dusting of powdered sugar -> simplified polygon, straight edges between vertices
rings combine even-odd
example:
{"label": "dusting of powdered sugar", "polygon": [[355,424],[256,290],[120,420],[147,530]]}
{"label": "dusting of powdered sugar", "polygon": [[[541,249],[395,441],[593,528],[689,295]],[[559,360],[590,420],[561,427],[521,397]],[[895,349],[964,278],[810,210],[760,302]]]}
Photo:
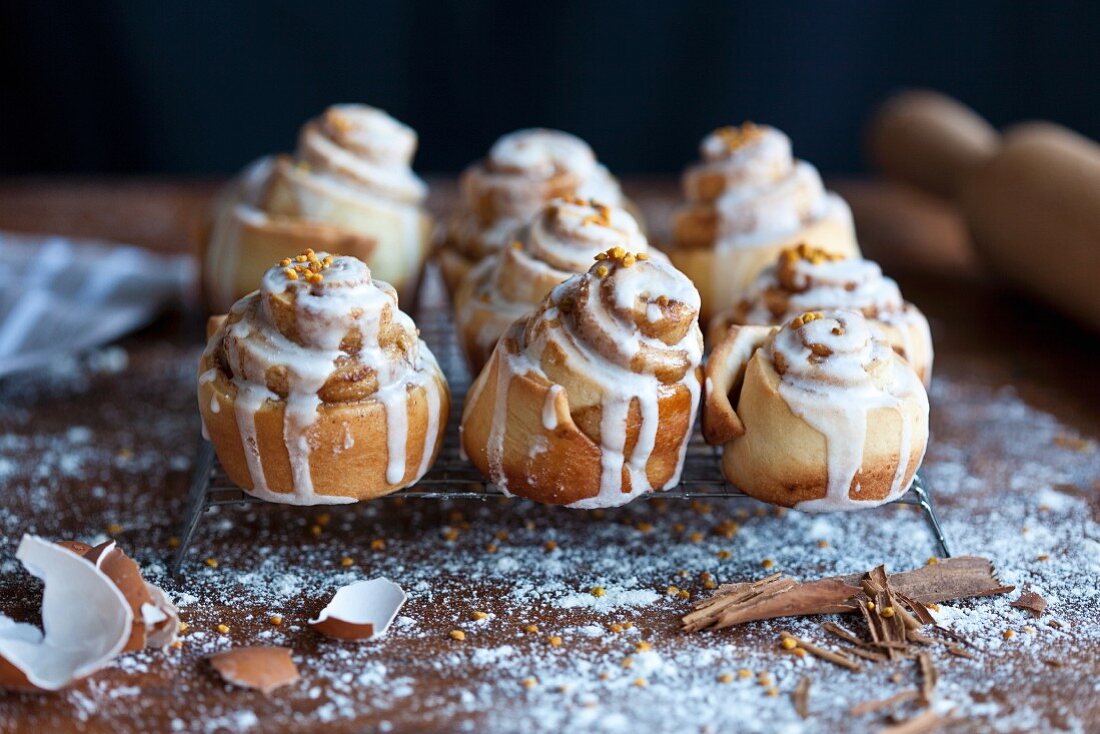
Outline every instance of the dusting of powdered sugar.
{"label": "dusting of powdered sugar", "polygon": [[[811,732],[882,724],[881,715],[848,719],[849,705],[896,692],[918,680],[912,661],[868,666],[859,674],[778,651],[781,628],[827,645],[816,618],[767,622],[715,633],[681,634],[677,619],[704,595],[703,572],[722,582],[762,577],[765,558],[777,569],[803,578],[865,570],[885,560],[896,570],[922,566],[935,549],[919,514],[898,506],[835,516],[776,512],[755,503],[638,502],[603,515],[539,507],[522,501],[444,502],[386,500],[343,508],[224,507],[205,517],[179,585],[166,576],[166,560],[183,508],[189,462],[199,436],[193,389],[198,350],[166,344],[144,345],[142,359],[102,358],[64,362],[44,375],[10,377],[0,384],[0,482],[0,611],[35,608],[39,591],[12,556],[23,531],[57,538],[63,527],[83,527],[82,541],[113,537],[141,563],[148,579],[165,586],[187,624],[182,649],[124,655],[112,667],[50,700],[48,715],[33,696],[0,696],[0,722],[34,711],[91,728],[213,732],[335,727],[341,730],[519,732],[669,730]],[[983,731],[1094,730],[1099,712],[1091,658],[1100,643],[1100,530],[1096,487],[1100,458],[1096,441],[1033,406],[1011,389],[990,387],[949,364],[940,369],[931,390],[933,436],[924,468],[955,553],[991,556],[1004,583],[1031,587],[1051,605],[1041,621],[1009,605],[1015,594],[942,605],[937,619],[972,640],[977,660],[955,658],[933,649],[941,677],[936,703]],[[320,638],[305,624],[343,584],[381,575],[403,585],[410,599],[386,635],[357,645]],[[302,679],[267,699],[215,681],[202,661],[206,656],[239,644],[287,645],[294,653]],[[812,678],[809,720],[799,719],[787,695],[806,674]],[[145,687],[164,686],[182,701],[178,715]],[[780,694],[772,698],[756,680],[765,671]],[[732,521],[740,525],[730,538],[720,532]]]}

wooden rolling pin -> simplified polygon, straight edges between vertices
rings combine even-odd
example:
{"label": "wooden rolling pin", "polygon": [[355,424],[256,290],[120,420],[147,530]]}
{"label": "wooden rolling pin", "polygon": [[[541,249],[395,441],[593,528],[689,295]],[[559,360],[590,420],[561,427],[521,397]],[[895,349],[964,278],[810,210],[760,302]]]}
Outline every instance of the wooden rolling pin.
{"label": "wooden rolling pin", "polygon": [[999,135],[982,118],[958,102],[932,92],[907,92],[888,101],[871,122],[868,139],[872,157],[886,175],[952,199],[959,206],[979,253],[989,267],[1018,286],[1100,331],[1100,145],[1063,127],[1047,122],[1023,123]]}

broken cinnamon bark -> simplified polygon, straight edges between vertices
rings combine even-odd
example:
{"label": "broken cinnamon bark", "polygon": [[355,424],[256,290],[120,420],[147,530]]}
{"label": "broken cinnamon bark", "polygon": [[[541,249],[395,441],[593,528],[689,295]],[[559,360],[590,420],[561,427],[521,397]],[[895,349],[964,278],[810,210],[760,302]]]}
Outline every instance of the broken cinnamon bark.
{"label": "broken cinnamon bark", "polygon": [[1040,618],[1047,607],[1047,601],[1037,593],[1026,588],[1015,601],[1010,602],[1010,606],[1022,609],[1029,612],[1034,618]]}
{"label": "broken cinnamon bark", "polygon": [[788,632],[784,631],[780,633],[782,638],[793,640],[798,648],[802,648],[807,652],[819,658],[856,672],[861,670],[859,664],[846,655],[822,648],[795,636]]}
{"label": "broken cinnamon bark", "polygon": [[851,706],[849,711],[850,716],[857,717],[865,714],[893,708],[903,703],[913,701],[919,698],[920,694],[916,689],[907,689],[884,699],[878,699],[864,702]]}
{"label": "broken cinnamon bark", "polygon": [[935,731],[948,722],[954,720],[949,716],[941,716],[933,710],[929,709],[907,720],[879,729],[877,734],[924,734]]}
{"label": "broken cinnamon bark", "polygon": [[919,652],[918,658],[921,675],[921,682],[920,693],[921,701],[924,705],[928,705],[931,701],[934,690],[938,682],[938,672],[935,667],[930,654],[926,652]]}
{"label": "broken cinnamon bark", "polygon": [[[932,618],[925,605],[971,597],[1008,593],[1015,587],[1001,585],[997,579],[991,561],[985,558],[968,556],[949,559],[913,570],[890,575],[871,572],[802,582],[777,574],[756,581],[721,585],[711,597],[696,604],[694,611],[682,618],[683,629],[690,632],[710,628],[719,629],[748,622],[783,617],[861,611],[861,605],[857,597],[873,601],[865,592],[864,581],[870,581],[870,589],[877,595],[880,588],[885,593],[884,578],[888,583],[888,604],[903,600],[909,608],[907,615],[919,621]],[[905,616],[898,615],[898,619],[878,627],[882,643],[889,643],[906,629]],[[905,634],[900,634],[900,642],[907,644]],[[889,648],[891,644],[881,644],[877,647]]]}
{"label": "broken cinnamon bark", "polygon": [[791,695],[793,705],[797,714],[803,719],[809,718],[809,693],[812,682],[808,676],[804,676],[796,686]]}

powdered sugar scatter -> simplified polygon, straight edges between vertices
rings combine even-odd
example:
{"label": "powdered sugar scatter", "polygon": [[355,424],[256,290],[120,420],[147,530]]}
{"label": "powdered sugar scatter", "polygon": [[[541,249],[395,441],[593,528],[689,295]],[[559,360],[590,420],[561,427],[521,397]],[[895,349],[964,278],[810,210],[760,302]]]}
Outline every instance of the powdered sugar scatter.
{"label": "powdered sugar scatter", "polygon": [[[54,537],[75,526],[84,541],[111,535],[140,561],[150,581],[164,585],[188,624],[181,651],[130,653],[108,670],[43,704],[33,697],[0,696],[0,722],[34,712],[43,731],[71,719],[93,728],[192,731],[334,730],[516,732],[673,730],[810,732],[879,726],[882,716],[846,717],[850,704],[892,694],[918,681],[913,662],[867,666],[858,674],[777,650],[780,628],[828,645],[815,619],[762,623],[716,633],[680,634],[677,618],[704,594],[703,572],[722,582],[763,577],[762,560],[800,578],[865,570],[887,559],[894,570],[924,564],[935,548],[919,515],[904,507],[839,516],[780,515],[754,504],[639,503],[602,517],[513,501],[460,504],[389,500],[346,508],[225,507],[206,516],[180,585],[165,577],[164,561],[181,515],[188,460],[198,435],[192,384],[198,351],[160,343],[106,357],[0,383],[0,481],[0,611],[28,615],[37,607],[39,592],[10,558],[24,530]],[[1051,606],[1040,621],[1008,605],[1018,594],[942,605],[938,620],[972,640],[978,661],[933,652],[942,676],[935,704],[980,731],[1094,730],[1100,711],[1091,658],[1100,645],[1100,532],[1095,482],[1100,475],[1097,443],[1007,389],[986,387],[962,372],[941,368],[932,389],[933,437],[925,470],[956,553],[993,557],[1003,581],[1040,592]],[[410,599],[385,637],[354,645],[321,638],[305,625],[341,585],[377,575],[401,583]],[[202,660],[237,643],[292,647],[303,679],[267,700],[214,680]],[[809,720],[799,719],[787,695],[805,674],[813,678]],[[755,679],[766,671],[781,695],[771,697]],[[739,523],[732,538],[715,532],[723,521]]]}

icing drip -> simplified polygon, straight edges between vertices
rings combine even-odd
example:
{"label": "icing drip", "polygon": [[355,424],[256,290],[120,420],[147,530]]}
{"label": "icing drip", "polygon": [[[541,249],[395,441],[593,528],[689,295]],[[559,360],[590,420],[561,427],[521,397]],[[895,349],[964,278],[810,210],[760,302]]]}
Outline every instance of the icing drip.
{"label": "icing drip", "polygon": [[927,413],[927,396],[915,373],[907,369],[897,369],[890,347],[883,341],[873,338],[869,325],[860,313],[853,311],[838,311],[801,323],[799,319],[778,331],[770,345],[770,356],[780,375],[779,392],[793,412],[826,438],[828,482],[825,497],[799,503],[795,509],[813,512],[843,510],[859,499],[850,498],[850,489],[858,496],[869,412],[882,408],[898,410],[902,425],[898,464],[888,496],[874,504],[895,500],[909,488],[903,482],[911,461],[911,429],[904,413],[903,399],[917,395]]}
{"label": "icing drip", "polygon": [[[425,393],[428,404],[427,408],[428,422],[425,434],[425,441],[420,462],[417,468],[417,475],[418,479],[426,474],[439,436],[441,401],[439,390],[428,389]],[[425,349],[424,359],[430,360],[437,373],[439,371],[433,355]]]}
{"label": "icing drip", "polygon": [[751,247],[791,235],[834,210],[846,210],[847,206],[840,198],[826,191],[816,168],[807,162],[794,159],[789,138],[776,128],[748,123],[739,128],[721,128],[707,136],[700,145],[701,162],[688,168],[684,175],[684,188],[690,203],[712,206],[718,213],[718,248]]}
{"label": "icing drip", "polygon": [[555,384],[550,387],[543,407],[542,416],[542,425],[548,430],[553,430],[557,428],[558,422],[555,404],[558,395],[562,393],[564,389],[559,385]]}
{"label": "icing drip", "polygon": [[[688,279],[666,263],[650,260],[635,262],[633,255],[610,252],[586,274],[574,276],[554,289],[536,314],[527,323],[520,352],[499,351],[497,394],[488,446],[488,461],[494,476],[502,473],[501,467],[508,421],[508,388],[514,376],[525,375],[553,383],[542,407],[542,425],[549,431],[558,424],[553,405],[557,392],[569,389],[558,383],[543,355],[563,353],[561,362],[593,383],[599,406],[600,487],[597,495],[568,505],[583,509],[621,505],[644,493],[663,489],[678,482],[680,466],[671,480],[656,488],[651,484],[647,470],[660,428],[659,404],[663,393],[684,384],[692,397],[689,425],[693,425],[700,389],[696,370],[702,359],[702,339],[696,323],[700,297]],[[637,438],[628,453],[628,422],[635,405],[639,421]],[[657,303],[663,317],[653,321],[648,317],[650,303]],[[686,431],[677,454],[682,460],[690,434]]]}
{"label": "icing drip", "polygon": [[407,391],[404,384],[392,386],[380,392],[378,397],[385,407],[387,419],[387,446],[389,460],[386,475],[387,482],[391,484],[399,484],[406,470],[406,457],[408,434]]}
{"label": "icing drip", "polygon": [[[226,366],[237,391],[234,409],[253,485],[252,494],[274,501],[307,504],[351,502],[352,498],[316,494],[310,469],[310,456],[315,447],[313,432],[326,389],[365,390],[345,397],[352,400],[375,398],[385,407],[388,461],[386,479],[391,484],[399,484],[407,473],[408,390],[422,385],[428,398],[429,427],[425,452],[413,481],[423,475],[438,433],[440,398],[432,383],[439,369],[426,346],[417,338],[414,322],[397,308],[396,294],[388,284],[372,280],[369,267],[355,258],[309,253],[327,266],[319,273],[290,277],[287,262],[266,272],[258,292],[236,303],[226,322],[223,341],[211,340],[207,355],[224,343]],[[256,414],[268,401],[284,402],[283,437],[289,457],[293,487],[292,494],[271,491],[263,471],[255,424]],[[340,371],[351,369],[350,375],[372,374],[361,385]],[[345,426],[344,450],[355,444]],[[334,403],[345,399],[337,394]]]}

